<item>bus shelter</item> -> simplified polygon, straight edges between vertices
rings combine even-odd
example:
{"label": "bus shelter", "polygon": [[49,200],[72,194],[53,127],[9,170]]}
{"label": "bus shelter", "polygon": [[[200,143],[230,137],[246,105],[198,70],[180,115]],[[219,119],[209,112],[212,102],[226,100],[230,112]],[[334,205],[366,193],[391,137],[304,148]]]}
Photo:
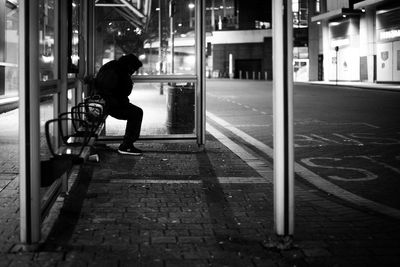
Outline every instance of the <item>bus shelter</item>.
{"label": "bus shelter", "polygon": [[[131,77],[135,83],[131,101],[145,109],[141,140],[192,140],[202,147],[205,141],[205,0],[196,0],[192,2],[181,0],[9,0],[0,2],[0,10],[7,23],[0,24],[7,32],[5,37],[8,52],[6,60],[14,62],[0,65],[0,77],[5,71],[18,76],[19,100],[19,163],[20,195],[20,239],[24,249],[38,243],[41,237],[41,224],[60,193],[68,191],[68,171],[48,186],[41,186],[41,178],[44,170],[42,163],[48,161],[49,153],[46,141],[50,139],[57,145],[60,140],[60,128],[54,128],[45,136],[46,122],[66,112],[90,95],[91,91],[85,83],[86,77],[95,75],[102,65],[125,54],[134,53],[143,63],[143,68]],[[291,1],[273,1],[274,49],[274,202],[276,234],[283,236],[293,236],[294,217],[293,174],[292,60]],[[98,139],[104,142],[120,142],[125,124],[107,117],[104,133]],[[16,86],[10,78],[8,87]],[[68,124],[61,127],[73,127]]]}
{"label": "bus shelter", "polygon": [[[18,51],[19,79],[20,183],[20,239],[22,244],[36,244],[41,239],[41,224],[58,195],[66,190],[68,183],[67,176],[46,187],[41,186],[41,164],[49,157],[44,136],[44,128],[45,122],[69,110],[92,93],[84,82],[86,76],[94,76],[102,65],[125,54],[136,54],[143,63],[143,67],[132,76],[134,86],[130,101],[143,108],[144,112],[141,140],[192,140],[200,146],[204,145],[205,139],[205,63],[205,39],[204,23],[205,1],[201,0],[190,2],[181,0],[31,0],[7,1],[7,7],[15,11],[13,16],[18,20]],[[104,142],[120,142],[126,123],[109,117],[105,123],[105,129],[99,139]],[[58,129],[53,129],[51,138],[58,142]]]}

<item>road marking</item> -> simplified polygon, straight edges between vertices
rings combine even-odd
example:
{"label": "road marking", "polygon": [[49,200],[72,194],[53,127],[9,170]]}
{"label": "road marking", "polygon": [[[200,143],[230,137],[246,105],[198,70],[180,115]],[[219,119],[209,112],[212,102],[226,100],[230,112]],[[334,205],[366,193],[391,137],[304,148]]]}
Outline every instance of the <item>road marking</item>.
{"label": "road marking", "polygon": [[207,93],[208,96],[214,97],[218,99],[219,100],[227,102],[241,106],[246,107],[244,108],[250,109],[255,112],[260,113],[263,115],[269,115],[266,112],[258,110],[257,108],[252,108],[251,106],[243,104],[232,99],[225,97],[221,97],[211,93]]}
{"label": "road marking", "polygon": [[[199,180],[188,180],[180,179],[182,180],[174,179],[176,180],[158,179],[153,179],[111,179],[109,183],[120,184],[201,184],[204,182],[200,177]],[[256,183],[260,184],[271,183],[263,177],[217,177],[218,183],[223,184],[252,184]]]}
{"label": "road marking", "polygon": [[273,149],[261,142],[249,135],[240,130],[224,120],[207,111],[206,112],[206,116],[208,117],[221,126],[229,130],[233,133],[243,139],[248,143],[254,146],[260,150],[262,151],[266,151],[268,156],[273,157]]}
{"label": "road marking", "polygon": [[[400,219],[400,210],[393,208],[387,206],[364,198],[348,191],[330,182],[299,164],[295,162],[294,165],[295,169],[295,173],[321,190],[354,204],[388,216]],[[254,146],[259,150],[263,152],[273,160],[273,149],[233,126],[224,120],[207,111],[206,116],[215,122],[238,136],[246,142]],[[238,146],[235,142],[233,146]]]}
{"label": "road marking", "polygon": [[354,138],[370,140],[375,140],[375,142],[370,141],[369,144],[382,145],[396,145],[400,144],[400,140],[399,139],[391,138],[382,138],[374,136],[374,133],[351,133],[350,136]]}
{"label": "road marking", "polygon": [[176,180],[156,179],[112,179],[111,178],[110,183],[130,184],[199,184],[203,182],[200,180]]}
{"label": "road marking", "polygon": [[338,136],[340,138],[341,138],[346,142],[352,142],[356,145],[359,146],[363,146],[364,144],[360,142],[359,141],[345,136],[341,134],[335,133],[334,133],[331,135]]}
{"label": "road marking", "polygon": [[332,142],[337,144],[341,144],[339,142],[329,139],[328,139],[316,134],[310,134],[310,136],[320,139],[326,142]]}
{"label": "road marking", "polygon": [[381,127],[373,125],[368,123],[362,122],[350,122],[346,123],[340,122],[326,122],[318,120],[310,120],[312,121],[301,122],[297,122],[297,124],[303,124],[318,123],[324,125],[363,125],[367,126],[371,128],[379,129]]}
{"label": "road marking", "polygon": [[235,124],[235,127],[269,127],[272,125],[270,124]]}
{"label": "road marking", "polygon": [[[310,136],[299,134],[295,134],[294,137],[294,146],[297,147],[313,147],[318,146],[316,147],[326,146],[329,144],[324,141],[331,141],[325,138],[323,138],[325,139],[317,138],[317,140],[315,136]],[[302,144],[303,141],[306,144]]]}
{"label": "road marking", "polygon": [[358,157],[367,159],[374,163],[384,166],[384,167],[389,169],[398,174],[400,174],[400,170],[386,163],[382,162],[379,161],[374,159],[375,158],[380,158],[381,156],[351,156],[354,157]]}
{"label": "road marking", "polygon": [[207,131],[211,134],[238,156],[258,173],[262,177],[264,178],[266,182],[272,183],[272,176],[273,176],[271,167],[264,161],[246,151],[244,148],[234,142],[222,133],[213,127],[207,122],[206,127]]}
{"label": "road marking", "polygon": [[350,133],[346,134],[332,133],[327,136],[323,136],[315,134],[306,135],[302,134],[294,134],[295,147],[308,147],[323,146],[334,145],[353,146],[376,145],[400,145],[400,139],[391,138],[387,137],[379,137],[372,133]]}
{"label": "road marking", "polygon": [[313,160],[324,160],[337,162],[343,159],[327,157],[308,157],[310,158],[305,158],[301,159],[301,163],[302,162],[308,166],[312,167],[332,169],[345,170],[358,172],[363,174],[366,176],[359,178],[346,178],[335,175],[330,176],[326,176],[332,179],[341,181],[350,182],[368,181],[377,179],[379,177],[367,170],[359,168],[353,168],[337,166],[326,165],[318,164],[314,163]]}

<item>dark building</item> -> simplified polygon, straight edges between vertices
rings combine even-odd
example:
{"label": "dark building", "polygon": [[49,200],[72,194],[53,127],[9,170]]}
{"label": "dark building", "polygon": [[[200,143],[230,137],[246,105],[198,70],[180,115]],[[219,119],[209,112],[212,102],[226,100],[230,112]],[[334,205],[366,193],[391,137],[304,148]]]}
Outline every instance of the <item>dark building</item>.
{"label": "dark building", "polygon": [[206,4],[207,43],[207,47],[211,48],[207,60],[207,73],[209,77],[229,77],[255,79],[272,79],[272,58],[271,1],[253,0],[244,1],[234,0],[208,0]]}

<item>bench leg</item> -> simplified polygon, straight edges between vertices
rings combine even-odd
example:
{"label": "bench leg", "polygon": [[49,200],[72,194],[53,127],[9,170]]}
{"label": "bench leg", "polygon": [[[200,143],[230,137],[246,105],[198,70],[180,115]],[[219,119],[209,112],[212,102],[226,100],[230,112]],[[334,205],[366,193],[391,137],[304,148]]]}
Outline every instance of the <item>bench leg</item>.
{"label": "bench leg", "polygon": [[65,173],[61,176],[61,193],[67,193],[68,191],[68,175],[69,174]]}

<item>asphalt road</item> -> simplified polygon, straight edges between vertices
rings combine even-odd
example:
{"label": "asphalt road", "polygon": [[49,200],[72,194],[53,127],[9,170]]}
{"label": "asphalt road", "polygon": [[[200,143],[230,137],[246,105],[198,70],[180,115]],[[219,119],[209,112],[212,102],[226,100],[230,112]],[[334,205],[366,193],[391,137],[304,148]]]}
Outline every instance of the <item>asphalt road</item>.
{"label": "asphalt road", "polygon": [[[332,187],[337,186],[345,191],[382,206],[400,210],[400,196],[398,192],[400,185],[400,111],[400,92],[360,89],[347,87],[303,84],[295,84],[294,89],[294,126],[295,160],[297,165],[305,168],[316,175],[308,178],[308,182],[318,182],[322,180]],[[237,142],[251,150],[260,157],[272,159],[261,149],[250,145],[243,137],[239,138],[227,129],[233,127],[260,141],[269,147],[273,148],[272,87],[272,82],[249,81],[209,80],[207,84],[207,111],[211,114],[226,121],[230,126],[225,128],[225,132],[231,136]],[[302,178],[296,175],[297,180]]]}

